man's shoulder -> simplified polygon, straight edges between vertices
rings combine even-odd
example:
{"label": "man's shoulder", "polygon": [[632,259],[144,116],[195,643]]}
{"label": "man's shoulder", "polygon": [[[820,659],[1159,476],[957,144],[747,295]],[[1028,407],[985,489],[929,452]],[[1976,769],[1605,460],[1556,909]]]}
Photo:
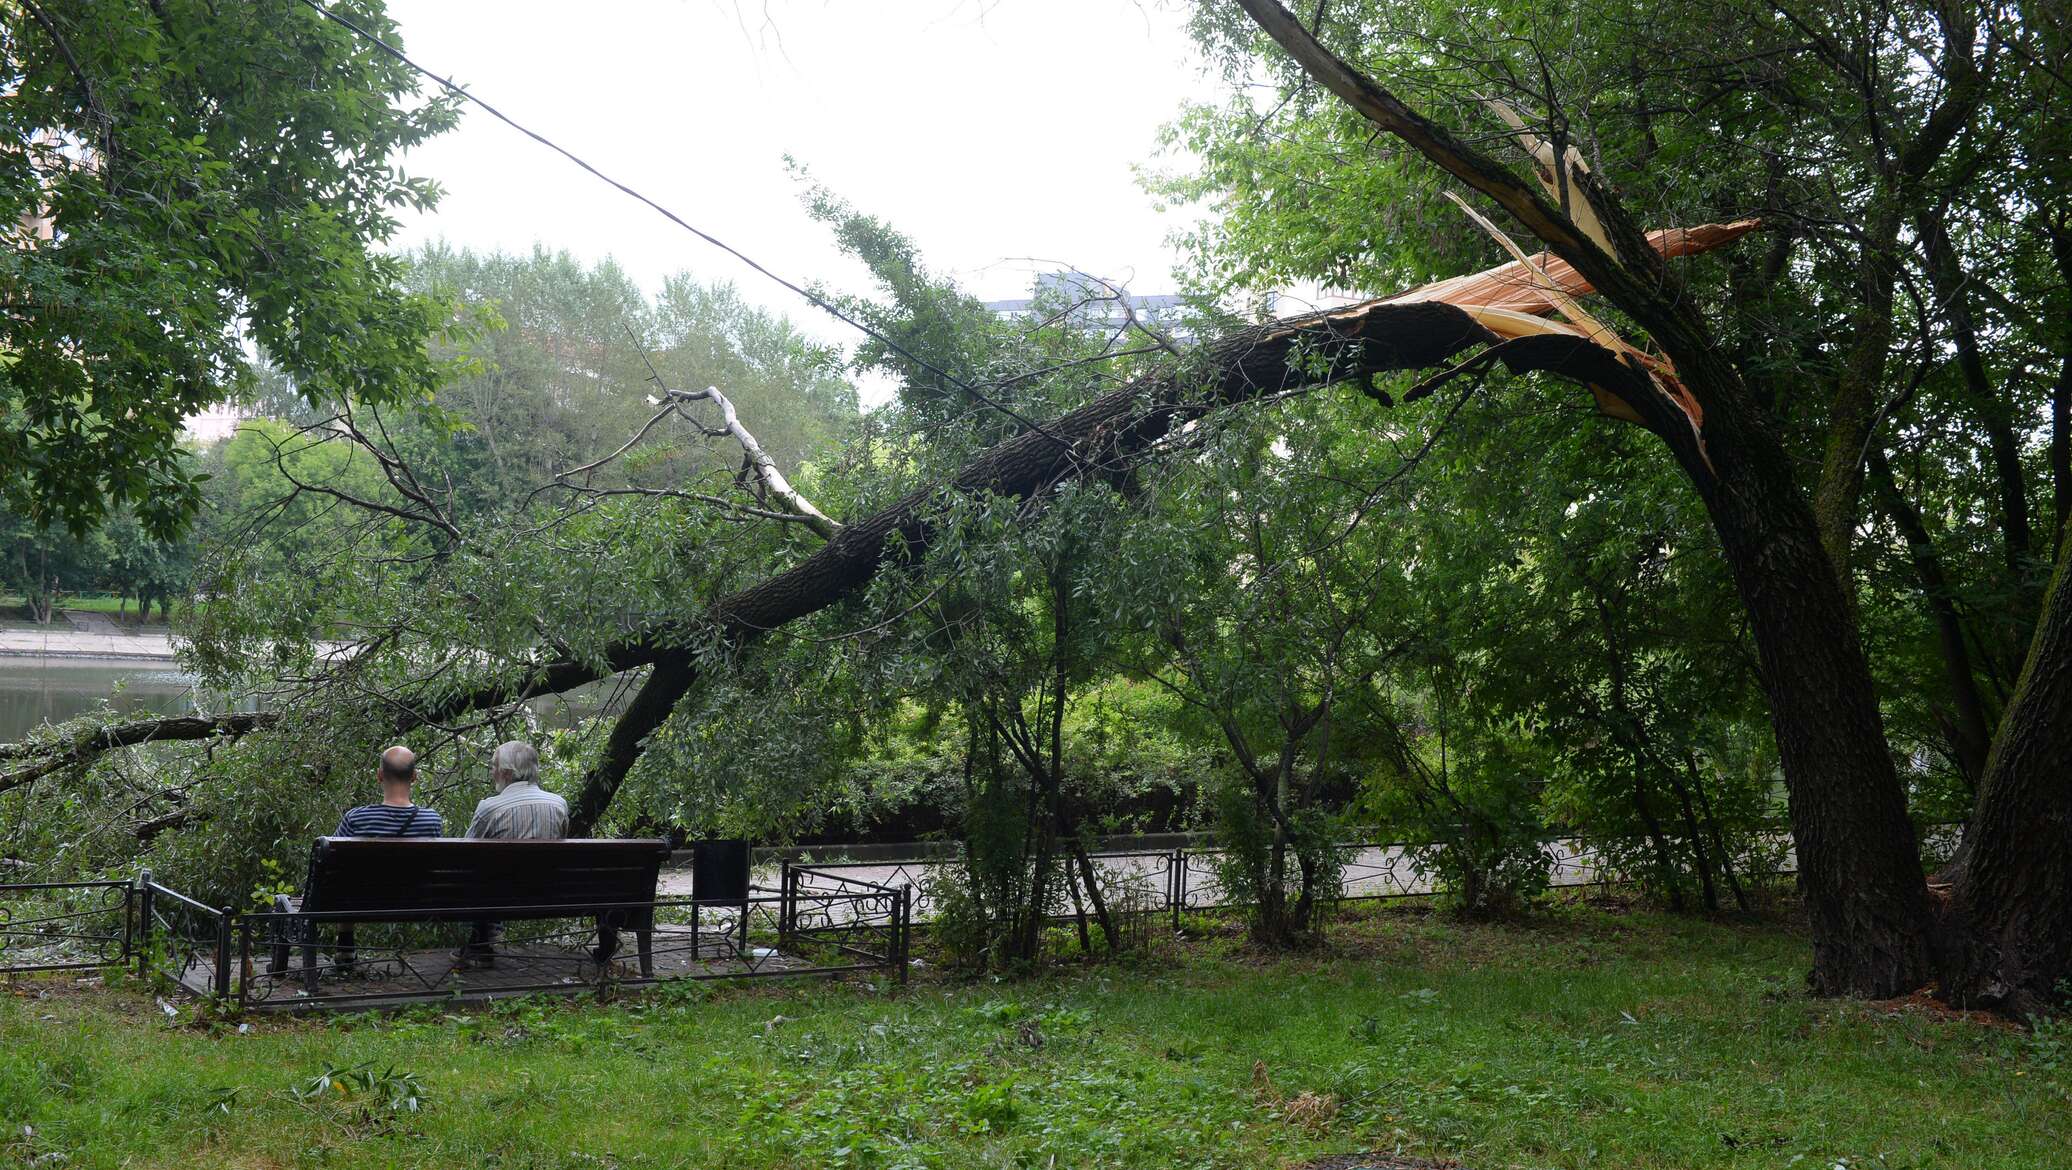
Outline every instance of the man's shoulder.
{"label": "man's shoulder", "polygon": [[509,797],[513,803],[546,803],[566,807],[566,801],[564,797],[536,785],[531,785],[522,790],[514,792],[507,791],[504,795]]}
{"label": "man's shoulder", "polygon": [[370,804],[349,808],[342,816],[341,827],[347,831],[345,835],[367,835],[362,831],[371,827],[381,830],[377,835],[395,835],[400,828],[408,835],[438,835],[444,824],[443,817],[434,809],[420,805],[401,807],[378,804]]}

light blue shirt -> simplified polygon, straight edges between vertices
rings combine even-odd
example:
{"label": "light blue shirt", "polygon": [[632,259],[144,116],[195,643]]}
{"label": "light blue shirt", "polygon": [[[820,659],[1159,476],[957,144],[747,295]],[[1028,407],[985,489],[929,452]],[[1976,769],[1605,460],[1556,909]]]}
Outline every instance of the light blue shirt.
{"label": "light blue shirt", "polygon": [[560,839],[566,837],[569,824],[567,805],[563,797],[539,788],[537,784],[513,781],[499,792],[482,800],[477,807],[466,834],[467,838],[515,840]]}

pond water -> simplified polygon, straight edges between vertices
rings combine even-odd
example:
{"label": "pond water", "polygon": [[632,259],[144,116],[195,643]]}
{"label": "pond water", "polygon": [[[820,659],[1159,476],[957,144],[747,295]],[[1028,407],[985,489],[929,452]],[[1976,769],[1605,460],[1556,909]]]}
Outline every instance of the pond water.
{"label": "pond water", "polygon": [[126,714],[173,714],[193,710],[192,679],[168,663],[0,656],[0,743],[15,742],[44,722],[62,722],[98,708],[104,701]]}
{"label": "pond water", "polygon": [[[16,742],[44,722],[63,722],[94,710],[105,701],[122,714],[140,716],[185,713],[196,709],[193,678],[166,662],[0,656],[0,743]],[[624,701],[623,688],[615,679],[572,690],[566,696],[541,698],[532,704],[546,727],[564,727],[605,710],[614,710]]]}

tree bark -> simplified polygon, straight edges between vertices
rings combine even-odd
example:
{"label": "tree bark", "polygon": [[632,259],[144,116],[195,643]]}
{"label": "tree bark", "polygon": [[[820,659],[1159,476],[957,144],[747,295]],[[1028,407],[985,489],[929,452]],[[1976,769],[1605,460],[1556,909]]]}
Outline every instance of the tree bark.
{"label": "tree bark", "polygon": [[41,750],[34,744],[0,744],[0,760],[27,759],[33,761],[11,772],[0,773],[0,793],[87,761],[104,752],[145,743],[216,738],[236,738],[272,723],[273,717],[263,713],[241,713],[222,716],[183,716],[140,720],[105,726],[69,743]]}
{"label": "tree bark", "polygon": [[610,774],[617,779],[609,786],[585,783],[570,811],[569,836],[588,837],[608,810],[617,788],[616,780],[622,780],[643,751],[647,737],[667,719],[679,699],[696,679],[698,673],[687,651],[673,648],[659,656],[646,680],[617,720],[601,754],[590,775]]}
{"label": "tree bark", "polygon": [[1981,785],[1967,840],[1967,856],[1952,888],[1947,923],[1957,948],[1945,989],[1955,1001],[2000,1007],[2020,1015],[2063,1005],[2072,975],[2072,771],[2065,764],[2072,756],[2072,559],[2061,550],[2024,671],[2006,713]]}

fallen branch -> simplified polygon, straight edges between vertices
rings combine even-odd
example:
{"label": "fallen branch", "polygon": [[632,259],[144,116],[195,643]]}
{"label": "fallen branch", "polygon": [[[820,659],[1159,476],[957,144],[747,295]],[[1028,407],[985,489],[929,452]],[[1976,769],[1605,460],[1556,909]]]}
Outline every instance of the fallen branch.
{"label": "fallen branch", "polygon": [[155,742],[227,738],[236,739],[279,718],[271,713],[238,713],[221,716],[185,716],[139,720],[100,727],[71,741],[46,746],[32,742],[0,745],[0,760],[33,758],[34,762],[16,771],[0,774],[0,793],[115,749]]}
{"label": "fallen branch", "polygon": [[[946,485],[924,486],[871,517],[831,528],[828,542],[791,568],[714,603],[700,627],[723,647],[741,648],[767,632],[831,606],[862,589],[888,561],[918,558],[933,537],[933,507],[942,492],[1031,498],[1057,483],[1091,473],[1119,474],[1185,424],[1221,409],[1383,373],[1434,368],[1477,346],[1492,346],[1450,373],[1466,372],[1485,355],[1514,373],[1547,372],[1648,407],[1643,426],[1684,428],[1680,411],[1667,418],[1646,372],[1573,332],[1503,338],[1462,309],[1431,296],[1427,289],[1268,323],[1201,347],[1130,384],[982,452]],[[461,714],[563,691],[625,671],[658,666],[614,728],[602,758],[585,777],[574,806],[572,833],[587,833],[601,818],[645,743],[699,678],[683,629],[669,626],[613,645],[597,660],[556,659],[534,665],[515,678],[463,691],[431,704],[399,702],[394,724],[399,732],[441,723]],[[232,737],[273,724],[278,715],[259,712],[212,721],[203,718],[148,720],[107,729],[0,781],[0,791],[126,744]],[[1475,276],[1532,289],[1533,278],[1514,264]],[[38,744],[0,745],[0,759],[44,756]],[[1548,265],[1545,272],[1571,293],[1574,271]],[[1665,249],[1685,244],[1683,237],[1662,237]]]}

